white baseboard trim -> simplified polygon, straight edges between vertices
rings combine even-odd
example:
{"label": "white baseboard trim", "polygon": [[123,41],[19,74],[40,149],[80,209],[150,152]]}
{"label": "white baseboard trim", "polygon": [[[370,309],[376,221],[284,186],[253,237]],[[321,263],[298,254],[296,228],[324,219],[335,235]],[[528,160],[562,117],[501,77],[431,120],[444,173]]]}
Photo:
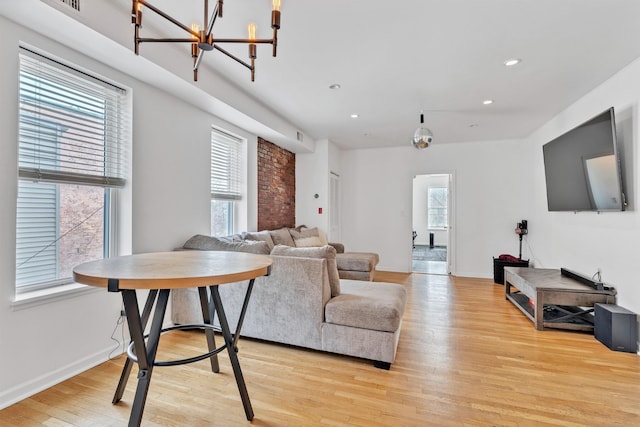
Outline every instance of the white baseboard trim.
{"label": "white baseboard trim", "polygon": [[493,279],[493,275],[487,275],[486,273],[470,272],[457,272],[456,276],[459,277],[471,278],[486,279]]}
{"label": "white baseboard trim", "polygon": [[375,270],[378,271],[390,272],[399,273],[411,273],[411,271],[407,271],[406,269],[389,267],[385,266],[376,266]]}
{"label": "white baseboard trim", "polygon": [[113,352],[113,347],[110,347],[56,370],[18,385],[0,393],[0,409],[3,409],[20,401],[27,398],[83,372],[96,366],[108,360],[108,355]]}
{"label": "white baseboard trim", "polygon": [[[488,275],[487,273],[471,272],[457,272],[452,276],[470,278],[489,279],[493,279],[493,275]],[[377,266],[376,271],[388,272],[403,273],[412,273],[411,271],[407,271],[403,269],[396,268],[383,266]]]}

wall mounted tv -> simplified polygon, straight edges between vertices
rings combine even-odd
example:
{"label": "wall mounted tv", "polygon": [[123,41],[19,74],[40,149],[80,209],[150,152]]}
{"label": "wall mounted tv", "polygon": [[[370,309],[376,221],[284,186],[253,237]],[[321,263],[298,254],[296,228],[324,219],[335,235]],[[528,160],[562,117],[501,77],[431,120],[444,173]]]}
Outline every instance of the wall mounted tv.
{"label": "wall mounted tv", "polygon": [[617,148],[614,109],[611,108],[549,142],[543,146],[548,211],[624,211],[625,201],[622,186],[619,154]]}

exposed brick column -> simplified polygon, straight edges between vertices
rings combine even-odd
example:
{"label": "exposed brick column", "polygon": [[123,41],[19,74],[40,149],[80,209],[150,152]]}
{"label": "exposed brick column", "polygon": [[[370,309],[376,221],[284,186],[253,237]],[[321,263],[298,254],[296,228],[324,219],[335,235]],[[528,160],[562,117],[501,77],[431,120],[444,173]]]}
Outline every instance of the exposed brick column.
{"label": "exposed brick column", "polygon": [[257,225],[258,231],[275,229],[295,226],[295,154],[258,137],[257,179],[258,191],[258,212]]}

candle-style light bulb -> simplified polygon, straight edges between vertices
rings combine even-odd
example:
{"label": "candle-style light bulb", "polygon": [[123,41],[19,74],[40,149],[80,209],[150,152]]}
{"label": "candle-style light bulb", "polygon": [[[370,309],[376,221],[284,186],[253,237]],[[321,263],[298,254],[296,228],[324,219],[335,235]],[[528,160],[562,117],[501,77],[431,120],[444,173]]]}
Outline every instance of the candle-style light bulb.
{"label": "candle-style light bulb", "polygon": [[[199,48],[198,44],[199,40],[199,25],[195,23],[191,23],[191,27],[193,43],[191,43],[191,55],[193,59],[194,57],[194,65],[199,53]],[[197,81],[197,74],[194,74],[194,81]],[[195,35],[198,34],[198,36]]]}
{"label": "candle-style light bulb", "polygon": [[251,61],[251,67],[250,65],[251,75],[251,81],[254,81],[255,77],[255,60],[257,56],[257,51],[255,42],[256,38],[256,25],[253,23],[248,23],[248,35],[250,43],[249,44],[249,57]]}
{"label": "candle-style light bulb", "polygon": [[[281,0],[272,0],[272,4],[273,8],[272,13],[271,27],[274,29],[274,40],[277,36],[276,35],[276,31],[281,28],[280,27],[280,15]],[[275,43],[274,45],[274,57],[275,55]]]}
{"label": "candle-style light bulb", "polygon": [[[249,56],[252,60],[256,58],[257,57],[257,53],[256,44],[254,43],[256,39],[256,25],[253,23],[249,23],[248,26],[249,42],[250,40],[249,47]],[[252,64],[252,69],[253,67],[253,62]]]}
{"label": "candle-style light bulb", "polygon": [[143,4],[135,0],[133,0],[132,7],[132,14],[131,18],[132,24],[134,24],[140,26],[142,23],[142,18]]}

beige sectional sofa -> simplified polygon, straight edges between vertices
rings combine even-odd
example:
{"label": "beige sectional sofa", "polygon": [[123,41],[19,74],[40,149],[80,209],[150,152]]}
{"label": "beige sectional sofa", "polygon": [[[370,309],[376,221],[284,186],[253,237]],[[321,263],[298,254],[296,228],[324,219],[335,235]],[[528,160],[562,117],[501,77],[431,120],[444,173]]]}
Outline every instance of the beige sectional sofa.
{"label": "beige sectional sofa", "polygon": [[[395,359],[407,297],[405,288],[397,284],[346,279],[341,279],[338,274],[335,248],[329,245],[306,247],[299,247],[276,244],[270,249],[263,231],[261,236],[250,236],[254,239],[227,240],[206,236],[195,236],[188,240],[182,249],[201,250],[229,250],[271,254],[273,261],[270,275],[256,279],[248,309],[242,328],[243,336],[341,354],[372,360],[377,367],[388,369]],[[172,321],[176,324],[202,323],[202,316],[197,289],[183,289],[172,292]],[[220,286],[220,291],[230,325],[236,326],[248,282]]]}

